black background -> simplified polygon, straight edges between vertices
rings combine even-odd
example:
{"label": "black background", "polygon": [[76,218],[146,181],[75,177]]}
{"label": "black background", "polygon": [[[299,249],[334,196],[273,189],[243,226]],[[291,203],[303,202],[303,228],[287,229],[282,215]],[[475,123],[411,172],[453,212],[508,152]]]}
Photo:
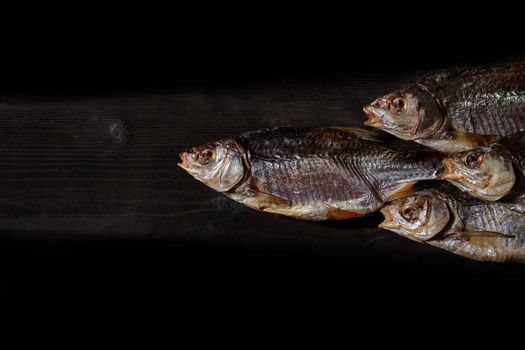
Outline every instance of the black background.
{"label": "black background", "polygon": [[[122,121],[133,131],[130,146],[142,136],[164,130],[158,138],[152,137],[162,162],[153,166],[152,177],[159,172],[171,179],[155,182],[153,177],[144,179],[130,190],[124,167],[121,171],[122,181],[110,190],[84,195],[97,197],[95,204],[79,206],[80,197],[70,196],[71,202],[59,200],[58,187],[32,202],[26,188],[23,183],[13,189],[6,183],[2,188],[24,205],[9,208],[9,199],[2,200],[5,223],[2,227],[1,284],[2,293],[27,293],[33,297],[49,295],[71,298],[131,298],[152,300],[162,296],[176,302],[181,308],[226,307],[269,303],[308,308],[317,303],[325,307],[368,307],[387,304],[401,308],[415,300],[467,300],[490,293],[491,299],[521,286],[522,266],[477,263],[376,230],[380,215],[349,222],[307,223],[256,212],[237,205],[195,181],[175,166],[177,152],[184,148],[246,130],[272,126],[360,125],[362,104],[432,69],[525,58],[524,46],[503,27],[496,31],[452,26],[444,30],[435,27],[435,20],[376,28],[380,34],[365,29],[374,24],[353,14],[334,27],[325,25],[331,18],[306,20],[306,25],[277,25],[270,18],[227,25],[204,21],[147,30],[142,26],[109,32],[86,30],[56,41],[55,33],[64,34],[64,27],[45,35],[34,30],[3,57],[1,92],[4,103],[23,105],[22,112],[11,112],[11,127],[16,126],[16,119],[31,116],[33,122],[59,116],[62,133],[68,132],[67,123],[91,118],[90,107],[102,112],[99,120]],[[124,206],[111,196],[116,192],[124,202],[137,194],[144,203],[145,216],[117,217]],[[15,137],[20,130],[4,135],[3,146],[13,139],[20,143],[9,147],[16,156],[18,147],[31,146],[31,141]],[[152,129],[135,129],[150,117],[159,121]],[[80,140],[108,136],[90,133],[88,122]],[[24,126],[31,136],[37,135],[40,127]],[[34,155],[45,158],[46,146]],[[68,146],[69,137],[56,142]],[[90,220],[81,219],[90,212]]]}

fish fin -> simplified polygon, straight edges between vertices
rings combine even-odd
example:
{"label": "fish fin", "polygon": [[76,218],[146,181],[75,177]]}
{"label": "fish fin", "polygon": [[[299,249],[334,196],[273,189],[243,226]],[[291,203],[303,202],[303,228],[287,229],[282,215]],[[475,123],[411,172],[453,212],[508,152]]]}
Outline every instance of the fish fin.
{"label": "fish fin", "polygon": [[363,214],[352,211],[347,210],[335,207],[330,207],[328,211],[328,219],[332,219],[336,220],[341,219],[351,219],[363,216]]}
{"label": "fish fin", "polygon": [[403,198],[417,191],[419,187],[415,185],[419,182],[416,181],[411,181],[413,182],[408,182],[402,185],[402,186],[398,191],[391,195],[386,198],[385,201],[388,202],[398,199]]}
{"label": "fish fin", "polygon": [[475,228],[469,229],[469,225],[468,227],[467,225],[466,230],[454,232],[453,236],[457,238],[458,240],[467,241],[471,238],[477,237],[484,238],[515,238],[515,236],[499,232],[489,231],[480,231],[473,229]]}
{"label": "fish fin", "polygon": [[367,140],[379,142],[383,142],[379,139],[380,134],[377,132],[363,129],[356,127],[355,127],[330,126],[328,129],[340,130],[345,132],[350,133],[360,138]]}
{"label": "fish fin", "polygon": [[468,145],[471,149],[479,146],[496,142],[499,140],[499,136],[495,135],[480,135],[472,133],[456,131],[449,131],[449,133],[455,141],[461,144]]}
{"label": "fish fin", "polygon": [[258,208],[262,210],[268,207],[282,207],[286,208],[291,206],[292,203],[290,201],[280,197],[260,191],[254,188],[250,188],[246,190],[248,196],[253,198],[253,201]]}

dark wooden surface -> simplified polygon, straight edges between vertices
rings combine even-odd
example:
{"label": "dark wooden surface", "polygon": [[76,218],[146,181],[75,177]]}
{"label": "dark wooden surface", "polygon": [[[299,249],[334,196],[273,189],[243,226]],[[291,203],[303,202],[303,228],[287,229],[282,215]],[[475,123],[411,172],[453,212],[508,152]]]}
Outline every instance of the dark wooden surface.
{"label": "dark wooden surface", "polygon": [[495,281],[516,280],[524,273],[523,266],[477,263],[376,229],[382,217],[378,214],[351,221],[315,223],[305,222],[253,211],[206,187],[177,167],[178,153],[185,148],[249,130],[279,126],[362,126],[361,107],[372,99],[414,79],[428,70],[451,65],[433,61],[417,65],[383,66],[376,64],[333,70],[271,75],[245,79],[239,75],[233,80],[216,79],[205,83],[181,83],[173,87],[138,89],[107,89],[13,92],[3,92],[0,101],[0,231],[2,235],[2,288],[21,286],[69,287],[69,280],[90,289],[95,285],[151,285],[155,288],[192,283],[214,289],[219,285],[251,282],[250,287],[255,289],[276,281],[285,285],[295,280],[323,282],[331,291],[350,281],[360,284],[383,280],[390,286],[424,280],[433,284],[452,279],[462,283],[474,277],[482,288]]}
{"label": "dark wooden surface", "polygon": [[98,237],[147,238],[215,244],[290,252],[314,251],[368,260],[425,262],[428,258],[438,257],[443,264],[472,264],[431,247],[420,245],[375,228],[382,216],[378,215],[347,222],[327,223],[303,222],[253,211],[202,185],[177,167],[177,153],[185,148],[249,130],[278,126],[322,126],[339,125],[360,126],[363,119],[361,109],[368,101],[417,77],[422,72],[408,70],[397,74],[358,72],[318,77],[285,78],[257,83],[245,83],[164,91],[62,98],[43,97],[39,99],[7,98],[0,104],[0,229],[29,237],[77,236]]}

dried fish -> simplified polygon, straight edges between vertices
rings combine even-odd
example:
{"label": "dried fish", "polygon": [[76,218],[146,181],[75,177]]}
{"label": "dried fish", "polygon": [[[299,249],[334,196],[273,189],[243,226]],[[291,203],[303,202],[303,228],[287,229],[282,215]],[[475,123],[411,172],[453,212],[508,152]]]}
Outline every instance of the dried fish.
{"label": "dried fish", "polygon": [[386,219],[378,227],[395,232],[407,238],[420,242],[426,243],[468,258],[485,261],[504,262],[511,261],[525,263],[525,215],[506,203],[480,201],[458,191],[451,186],[447,185],[415,193],[403,199],[397,199],[380,210]]}
{"label": "dried fish", "polygon": [[442,154],[422,147],[399,147],[377,140],[374,134],[359,129],[325,128],[276,128],[250,132],[194,148],[180,154],[181,160],[180,166],[199,181],[239,202],[258,210],[309,220],[342,219],[354,218],[376,211],[387,201],[406,195],[414,190],[415,183],[420,180],[436,179],[443,174]]}
{"label": "dried fish", "polygon": [[367,105],[364,110],[369,119],[365,124],[388,132],[405,140],[412,140],[437,150],[448,152],[464,151],[484,144],[496,142],[500,137],[510,135],[525,130],[525,61],[516,63],[432,74],[411,86],[388,94]]}

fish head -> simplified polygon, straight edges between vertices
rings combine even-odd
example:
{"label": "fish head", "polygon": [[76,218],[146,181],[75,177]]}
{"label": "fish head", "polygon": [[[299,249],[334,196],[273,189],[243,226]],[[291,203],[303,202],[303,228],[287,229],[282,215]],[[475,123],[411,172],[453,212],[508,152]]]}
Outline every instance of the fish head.
{"label": "fish head", "polygon": [[451,216],[449,208],[446,202],[432,190],[418,192],[405,198],[395,200],[381,209],[381,212],[385,219],[379,226],[379,228],[392,231],[409,238],[421,241],[425,241],[430,239],[440,233],[449,223]]}
{"label": "fish head", "polygon": [[379,98],[363,108],[364,113],[368,116],[368,120],[364,122],[365,125],[377,128],[390,133],[404,140],[411,140],[427,138],[431,136],[437,132],[443,124],[445,120],[445,114],[442,108],[432,94],[426,90],[416,85],[416,86],[394,92]]}
{"label": "fish head", "polygon": [[244,159],[246,155],[246,151],[234,140],[230,138],[192,148],[179,154],[181,161],[178,165],[199,181],[219,192],[225,192],[230,190],[241,181],[247,171]]}
{"label": "fish head", "polygon": [[445,157],[443,163],[445,170],[442,178],[448,181],[463,191],[477,198],[490,201],[498,200],[510,192],[516,181],[516,177],[511,154],[506,148],[499,144],[492,144],[483,146],[464,152],[453,153]]}

